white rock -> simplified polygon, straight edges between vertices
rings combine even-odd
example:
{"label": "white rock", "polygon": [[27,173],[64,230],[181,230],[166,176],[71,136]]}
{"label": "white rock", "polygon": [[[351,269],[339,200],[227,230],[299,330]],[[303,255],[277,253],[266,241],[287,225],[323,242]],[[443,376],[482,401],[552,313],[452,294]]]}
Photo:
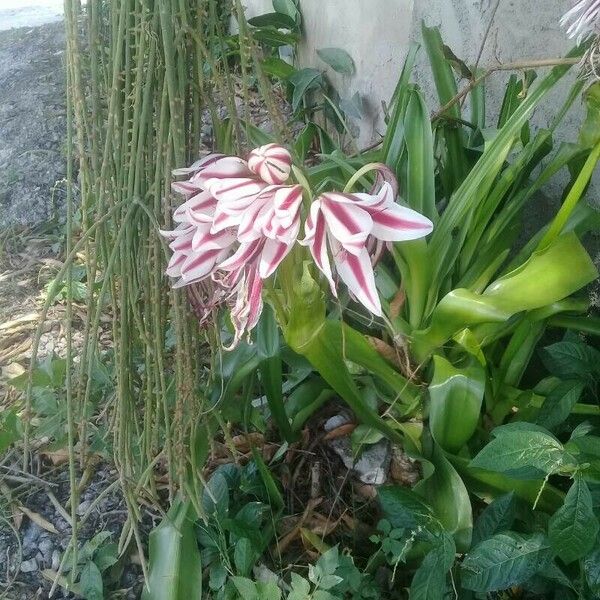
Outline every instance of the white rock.
{"label": "white rock", "polygon": [[36,558],[31,559],[24,561],[22,561],[20,567],[21,572],[25,573],[34,572],[38,570],[38,564]]}

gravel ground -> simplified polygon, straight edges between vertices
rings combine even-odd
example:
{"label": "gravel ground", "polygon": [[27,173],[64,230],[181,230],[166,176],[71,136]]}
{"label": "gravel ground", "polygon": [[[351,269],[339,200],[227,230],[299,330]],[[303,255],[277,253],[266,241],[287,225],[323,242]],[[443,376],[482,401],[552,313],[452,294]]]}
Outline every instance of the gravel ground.
{"label": "gravel ground", "polygon": [[[65,177],[66,167],[64,144],[66,124],[64,56],[65,35],[63,23],[58,22],[35,27],[26,27],[0,31],[0,229],[8,226],[40,224],[53,216],[52,187]],[[56,206],[60,208],[65,188],[58,184],[55,196]]]}

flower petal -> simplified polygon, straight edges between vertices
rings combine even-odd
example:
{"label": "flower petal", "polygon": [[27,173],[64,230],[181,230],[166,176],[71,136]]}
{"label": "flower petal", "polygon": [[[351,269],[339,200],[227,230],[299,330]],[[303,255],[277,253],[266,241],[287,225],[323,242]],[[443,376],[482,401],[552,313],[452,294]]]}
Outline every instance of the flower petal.
{"label": "flower petal", "polygon": [[213,163],[217,160],[224,157],[226,155],[214,153],[201,158],[188,167],[180,168],[172,170],[172,175],[175,176],[188,175],[197,172],[200,168],[204,167]]}
{"label": "flower petal", "polygon": [[337,293],[332,273],[327,247],[327,239],[325,219],[321,211],[321,202],[317,199],[312,203],[310,213],[305,223],[305,238],[299,242],[301,245],[308,246],[315,262],[318,268],[326,277],[333,295],[337,298]]}
{"label": "flower petal", "polygon": [[234,271],[247,265],[261,250],[265,240],[259,239],[246,243],[242,243],[238,248],[234,254],[220,264],[219,268],[226,271]]}
{"label": "flower petal", "polygon": [[357,255],[361,252],[373,226],[373,222],[369,213],[361,208],[357,204],[346,201],[337,201],[342,194],[332,193],[326,193],[321,196],[321,209],[330,233],[342,244],[347,251]]}
{"label": "flower petal", "polygon": [[293,244],[286,244],[275,240],[267,239],[262,250],[259,263],[259,276],[263,279],[265,279],[272,275],[293,247]]}
{"label": "flower petal", "polygon": [[209,250],[200,252],[194,252],[187,257],[181,268],[181,275],[183,280],[189,282],[198,281],[207,276],[212,272],[215,267],[216,263],[226,255],[227,251],[220,248],[214,248]]}
{"label": "flower petal", "polygon": [[383,210],[370,213],[374,224],[371,232],[373,236],[383,241],[403,241],[419,239],[431,233],[434,224],[426,217],[414,210],[394,203]]}
{"label": "flower petal", "polygon": [[223,179],[252,177],[252,174],[248,167],[247,163],[239,157],[231,156],[223,156],[207,164],[191,177],[190,182],[199,184],[205,187],[208,180],[213,179]]}
{"label": "flower petal", "polygon": [[291,168],[291,155],[285,148],[273,143],[259,147],[249,153],[248,166],[251,171],[259,176],[268,183],[273,184],[280,184],[287,180],[289,176]]}
{"label": "flower petal", "polygon": [[236,347],[245,332],[248,333],[257,325],[263,307],[262,294],[263,283],[255,269],[250,269],[244,276],[238,288],[237,296],[235,305],[231,311],[231,319],[235,332],[233,342],[225,349],[230,350]]}
{"label": "flower petal", "polygon": [[349,290],[356,298],[361,303],[372,313],[377,316],[381,316],[381,306],[379,297],[376,288],[374,274],[369,255],[366,249],[363,249],[358,256],[345,252],[333,253],[337,272],[341,280],[345,283]]}

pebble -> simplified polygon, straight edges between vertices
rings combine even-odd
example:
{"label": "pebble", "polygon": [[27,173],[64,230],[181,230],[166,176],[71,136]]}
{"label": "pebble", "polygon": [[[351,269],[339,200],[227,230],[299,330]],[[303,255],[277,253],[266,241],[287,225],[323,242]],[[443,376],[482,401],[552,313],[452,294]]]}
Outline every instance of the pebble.
{"label": "pebble", "polygon": [[26,573],[34,572],[38,570],[38,564],[35,558],[30,559],[25,561],[22,561],[20,568],[21,572]]}
{"label": "pebble", "polygon": [[25,531],[23,537],[22,542],[24,549],[34,546],[42,531],[41,527],[39,527],[35,522],[30,522]]}
{"label": "pebble", "polygon": [[47,538],[39,541],[38,548],[42,555],[45,560],[49,560],[53,548],[53,544],[51,540]]}
{"label": "pebble", "polygon": [[87,500],[82,502],[78,505],[77,512],[78,515],[81,516],[85,514],[92,502]]}
{"label": "pebble", "polygon": [[58,571],[60,565],[61,555],[59,551],[55,549],[52,553],[51,560],[51,569],[54,571]]}

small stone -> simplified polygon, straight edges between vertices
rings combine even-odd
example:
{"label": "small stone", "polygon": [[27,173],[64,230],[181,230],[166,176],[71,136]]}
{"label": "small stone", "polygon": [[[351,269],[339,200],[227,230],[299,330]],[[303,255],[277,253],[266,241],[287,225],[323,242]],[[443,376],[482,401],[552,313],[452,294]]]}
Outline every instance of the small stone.
{"label": "small stone", "polygon": [[52,553],[51,558],[51,569],[54,571],[58,571],[60,564],[61,559],[61,555],[59,551],[55,549]]}
{"label": "small stone", "polygon": [[53,544],[51,540],[46,538],[39,542],[38,547],[39,550],[43,556],[45,560],[49,560],[53,548]]}
{"label": "small stone", "polygon": [[87,500],[82,502],[78,505],[77,512],[78,515],[81,516],[85,514],[92,502]]}
{"label": "small stone", "polygon": [[26,573],[34,572],[38,570],[38,564],[36,558],[31,559],[24,561],[22,561],[21,564],[20,568],[21,572]]}
{"label": "small stone", "polygon": [[30,522],[26,528],[23,535],[22,543],[25,550],[35,545],[39,537],[42,530],[36,523]]}

